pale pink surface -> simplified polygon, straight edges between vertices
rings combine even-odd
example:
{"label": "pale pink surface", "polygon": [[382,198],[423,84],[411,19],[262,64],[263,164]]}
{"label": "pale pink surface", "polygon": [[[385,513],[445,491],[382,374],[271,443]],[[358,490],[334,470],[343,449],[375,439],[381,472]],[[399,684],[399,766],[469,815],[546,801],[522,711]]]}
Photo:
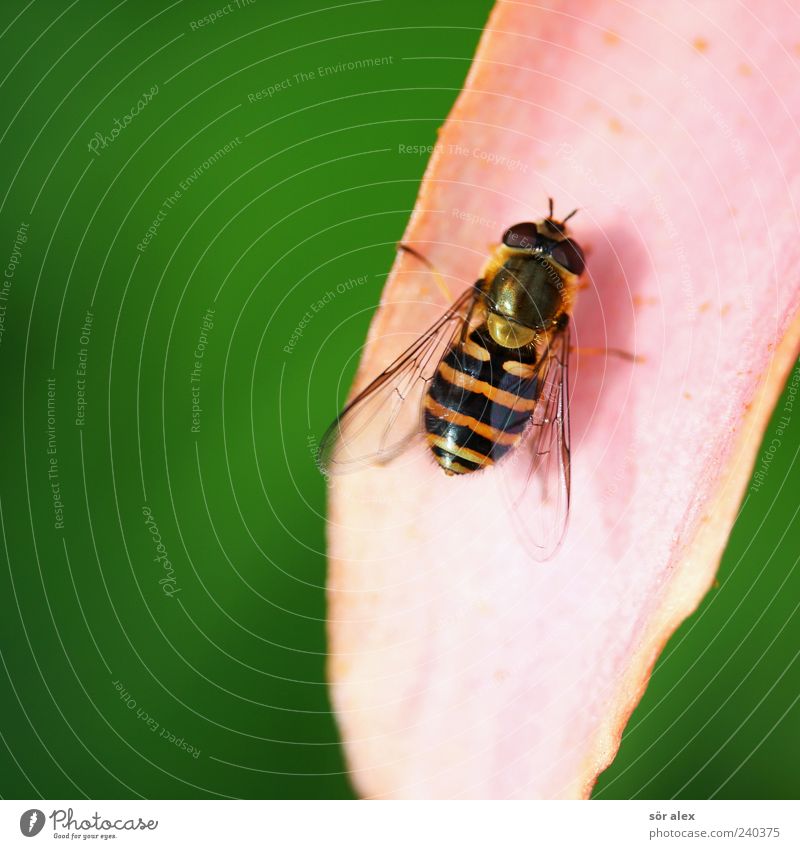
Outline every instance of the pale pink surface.
{"label": "pale pink surface", "polygon": [[[613,756],[621,730],[666,636],[694,608],[711,581],[773,397],[796,353],[796,334],[775,354],[799,308],[797,203],[800,198],[800,17],[788,4],[684,3],[501,3],[494,11],[467,84],[441,134],[405,241],[417,247],[449,276],[455,293],[476,278],[489,247],[510,223],[542,217],[551,194],[561,215],[578,206],[573,231],[588,251],[591,288],[581,293],[574,316],[573,343],[583,346],[616,346],[643,355],[645,363],[576,356],[572,361],[573,504],[565,545],[547,564],[532,563],[520,546],[491,471],[469,478],[446,478],[432,463],[416,456],[336,481],[331,494],[330,636],[333,695],[356,785],[363,795],[403,797],[571,797],[587,795],[597,771]],[[386,307],[373,324],[359,388],[422,330],[430,312]],[[393,274],[383,299],[433,298],[428,275]],[[402,268],[415,273],[418,266],[405,257]],[[481,152],[506,161],[492,165]]]}

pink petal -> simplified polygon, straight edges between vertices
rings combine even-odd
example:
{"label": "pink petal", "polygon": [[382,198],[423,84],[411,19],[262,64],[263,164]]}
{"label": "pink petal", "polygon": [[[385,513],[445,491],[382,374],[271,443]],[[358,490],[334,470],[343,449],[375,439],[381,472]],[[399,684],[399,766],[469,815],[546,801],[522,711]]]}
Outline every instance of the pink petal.
{"label": "pink petal", "polygon": [[[579,206],[573,230],[589,252],[590,290],[582,292],[573,320],[577,345],[622,347],[646,357],[642,364],[579,355],[572,362],[573,506],[565,544],[551,562],[532,563],[513,532],[514,521],[488,472],[468,478],[445,478],[430,461],[413,459],[336,480],[330,504],[330,630],[333,695],[354,780],[364,797],[585,797],[616,751],[621,733],[667,637],[697,605],[713,578],[771,408],[798,351],[798,258],[800,20],[788,4],[680,3],[499,3],[490,19],[466,85],[443,129],[404,241],[417,247],[449,277],[455,293],[476,279],[486,253],[508,224],[542,217],[551,194],[561,215]],[[426,326],[428,308],[383,306],[374,320],[358,383],[362,387]],[[409,257],[400,257],[386,288],[383,302],[434,297],[429,276]]]}

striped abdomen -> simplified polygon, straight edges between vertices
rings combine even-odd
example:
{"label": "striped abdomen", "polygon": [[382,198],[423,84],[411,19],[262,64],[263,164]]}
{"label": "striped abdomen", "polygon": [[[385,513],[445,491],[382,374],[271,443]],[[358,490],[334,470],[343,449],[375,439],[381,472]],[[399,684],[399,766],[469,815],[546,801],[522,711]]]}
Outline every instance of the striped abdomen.
{"label": "striped abdomen", "polygon": [[466,343],[453,345],[442,360],[428,390],[425,400],[424,419],[428,442],[438,462],[447,474],[462,474],[472,472],[497,461],[519,442],[535,406],[539,390],[536,375],[536,353],[532,346],[516,349],[505,348],[496,344],[483,325],[471,332]]}

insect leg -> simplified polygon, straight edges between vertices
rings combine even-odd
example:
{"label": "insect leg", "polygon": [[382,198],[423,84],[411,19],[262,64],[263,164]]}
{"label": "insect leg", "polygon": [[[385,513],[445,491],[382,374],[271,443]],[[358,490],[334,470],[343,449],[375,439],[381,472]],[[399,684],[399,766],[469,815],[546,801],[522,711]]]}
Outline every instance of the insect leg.
{"label": "insect leg", "polygon": [[415,249],[403,243],[398,243],[397,248],[413,256],[424,264],[433,274],[438,287],[443,294],[448,304],[453,301],[452,295],[443,276],[430,261]]}
{"label": "insect leg", "polygon": [[487,287],[485,282],[481,277],[473,286],[474,298],[472,301],[462,326],[460,336],[461,345],[465,343],[470,331],[472,328],[472,322],[476,308],[481,302],[482,296],[484,296]]}
{"label": "insect leg", "polygon": [[615,348],[591,347],[570,347],[570,353],[575,353],[581,356],[616,356],[624,360],[631,362],[645,362],[644,356],[634,354]]}

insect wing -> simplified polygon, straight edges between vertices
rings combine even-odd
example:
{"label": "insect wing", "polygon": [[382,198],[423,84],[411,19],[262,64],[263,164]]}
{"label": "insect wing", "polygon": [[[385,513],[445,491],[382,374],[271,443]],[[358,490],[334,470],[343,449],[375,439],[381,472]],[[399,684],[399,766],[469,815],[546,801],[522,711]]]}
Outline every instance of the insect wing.
{"label": "insect wing", "polygon": [[568,374],[569,331],[568,326],[554,335],[542,360],[539,395],[524,442],[512,455],[508,463],[499,465],[500,486],[511,509],[512,521],[526,548],[535,560],[544,561],[552,557],[563,539],[568,519],[570,499],[570,448]]}
{"label": "insect wing", "polygon": [[358,470],[373,464],[385,464],[402,452],[422,427],[422,397],[443,356],[470,319],[480,291],[474,287],[465,292],[435,323],[352,401],[344,409],[324,435],[321,444],[321,464],[325,473],[336,474]]}

